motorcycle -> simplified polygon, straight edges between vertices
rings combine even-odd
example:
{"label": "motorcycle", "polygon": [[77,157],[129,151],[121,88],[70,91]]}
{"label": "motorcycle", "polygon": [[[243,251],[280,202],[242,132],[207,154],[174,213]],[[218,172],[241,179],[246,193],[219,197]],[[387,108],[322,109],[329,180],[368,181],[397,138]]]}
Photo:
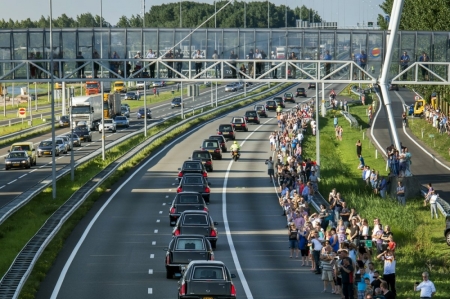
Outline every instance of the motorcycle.
{"label": "motorcycle", "polygon": [[232,158],[235,162],[236,161],[239,159],[240,155],[238,151],[233,151],[232,154]]}

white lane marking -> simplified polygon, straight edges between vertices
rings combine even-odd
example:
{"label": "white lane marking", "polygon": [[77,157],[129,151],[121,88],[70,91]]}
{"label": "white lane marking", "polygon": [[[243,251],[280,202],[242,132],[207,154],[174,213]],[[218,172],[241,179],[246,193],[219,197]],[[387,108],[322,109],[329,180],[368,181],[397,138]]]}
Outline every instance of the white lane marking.
{"label": "white lane marking", "polygon": [[154,254],[150,254],[150,259],[153,259],[154,258]]}
{"label": "white lane marking", "polygon": [[43,165],[38,168],[44,168],[47,164]]}
{"label": "white lane marking", "polygon": [[156,241],[152,241],[152,245],[156,245]]}
{"label": "white lane marking", "polygon": [[163,206],[167,205],[165,204],[167,203],[162,203]]}
{"label": "white lane marking", "polygon": [[148,294],[152,294],[153,292],[152,288],[148,288]]}
{"label": "white lane marking", "polygon": [[156,222],[159,223],[160,221],[160,219],[157,219]]}
{"label": "white lane marking", "polygon": [[169,189],[169,191],[172,191],[172,189]]}
{"label": "white lane marking", "polygon": [[[406,131],[405,125],[404,127],[402,124],[404,134],[419,148],[426,154],[439,164],[448,170],[450,170],[450,167],[449,167],[436,158],[435,156],[430,153],[412,138]],[[405,107],[406,103],[398,92],[395,91],[395,92],[399,98],[400,98],[403,105],[402,106],[404,111],[406,110]]]}
{"label": "white lane marking", "polygon": [[158,233],[158,229],[156,229],[155,228],[154,233]]}
{"label": "white lane marking", "polygon": [[35,170],[30,171],[30,173],[37,171],[37,169],[33,169]]}
{"label": "white lane marking", "polygon": [[176,183],[172,183],[172,186],[176,185],[174,184]]}
{"label": "white lane marking", "polygon": [[20,175],[19,179],[24,177],[28,174],[25,174],[21,176]]}
{"label": "white lane marking", "polygon": [[13,183],[18,180],[16,179],[12,181],[6,184],[8,184],[8,185]]}
{"label": "white lane marking", "polygon": [[168,194],[167,196],[166,194],[166,198],[169,198]]}
{"label": "white lane marking", "polygon": [[[78,252],[80,248],[84,242],[87,236],[97,220],[112,200],[122,189],[124,187],[141,171],[151,162],[161,154],[166,152],[165,150],[161,150],[151,157],[130,175],[115,191],[108,199],[92,219],[75,246],[66,262],[56,283],[51,296],[50,299],[56,299],[58,295],[68,271]],[[207,125],[212,122],[217,120],[217,118],[211,119],[213,120],[208,121],[197,127],[193,130],[189,130],[189,131],[170,142],[169,145],[172,145],[177,143],[183,138],[191,134],[197,130]],[[154,258],[154,254],[150,254],[150,258]]]}
{"label": "white lane marking", "polygon": [[[250,289],[240,264],[234,244],[231,235],[231,233],[228,221],[227,210],[227,195],[226,197],[228,179],[231,168],[233,164],[233,160],[231,160],[227,168],[223,184],[222,195],[222,204],[223,222],[224,222],[227,239],[235,266],[236,270],[238,274],[246,295],[247,299],[254,299]],[[259,129],[263,126],[259,125],[256,129],[247,136],[241,144],[242,147],[246,141]],[[274,118],[270,118],[262,124],[265,124]]]}
{"label": "white lane marking", "polygon": [[159,211],[159,214],[162,214],[163,212],[164,211]]}
{"label": "white lane marking", "polygon": [[4,186],[0,186],[0,189],[4,188],[6,185],[2,185]]}
{"label": "white lane marking", "polygon": [[153,274],[153,269],[149,269],[149,274]]}

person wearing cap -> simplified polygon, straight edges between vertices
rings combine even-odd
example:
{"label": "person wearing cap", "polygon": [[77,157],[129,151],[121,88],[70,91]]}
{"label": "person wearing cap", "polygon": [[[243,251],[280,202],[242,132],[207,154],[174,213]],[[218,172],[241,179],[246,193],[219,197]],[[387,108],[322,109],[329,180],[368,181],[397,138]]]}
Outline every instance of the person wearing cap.
{"label": "person wearing cap", "polygon": [[[272,78],[275,79],[277,78],[277,68],[276,68],[272,70]],[[274,51],[271,51],[271,55],[270,59],[273,60],[277,59],[277,57]],[[276,62],[275,61],[271,61],[271,68],[274,68],[276,66]]]}

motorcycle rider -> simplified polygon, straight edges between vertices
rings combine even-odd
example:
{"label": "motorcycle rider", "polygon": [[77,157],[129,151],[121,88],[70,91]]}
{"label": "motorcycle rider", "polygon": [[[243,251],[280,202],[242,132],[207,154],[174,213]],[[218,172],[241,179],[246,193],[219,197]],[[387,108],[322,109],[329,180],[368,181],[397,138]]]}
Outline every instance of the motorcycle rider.
{"label": "motorcycle rider", "polygon": [[240,154],[240,147],[237,142],[238,141],[234,141],[232,145],[230,147],[231,155],[233,158],[233,152],[236,151],[237,151],[238,155],[239,158]]}

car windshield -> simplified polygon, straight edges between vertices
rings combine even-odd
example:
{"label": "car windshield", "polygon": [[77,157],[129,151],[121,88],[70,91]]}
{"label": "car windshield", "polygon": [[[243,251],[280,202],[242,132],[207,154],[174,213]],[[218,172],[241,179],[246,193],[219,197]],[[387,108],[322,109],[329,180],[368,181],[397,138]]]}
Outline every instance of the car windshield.
{"label": "car windshield", "polygon": [[61,116],[60,120],[61,119],[63,121],[69,121],[69,120],[68,116]]}
{"label": "car windshield", "polygon": [[186,215],[184,218],[184,224],[195,225],[206,225],[208,224],[206,215],[197,214],[195,215]]}
{"label": "car windshield", "polygon": [[219,131],[231,131],[232,129],[232,127],[228,125],[226,126],[221,126],[219,129]]}
{"label": "car windshield", "polygon": [[90,114],[91,111],[89,106],[72,106],[71,112],[73,113],[71,114]]}
{"label": "car windshield", "polygon": [[199,159],[197,158],[204,159],[210,159],[209,151],[208,153],[204,152],[202,153],[194,153],[193,156],[194,160],[195,158]]}
{"label": "car windshield", "polygon": [[187,184],[200,184],[204,183],[202,181],[202,177],[185,177],[184,179],[184,183]]}
{"label": "car windshield", "polygon": [[256,116],[256,112],[252,111],[248,111],[247,113],[246,111],[246,115],[251,116]]}
{"label": "car windshield", "polygon": [[117,120],[121,121],[126,120],[126,117],[121,116],[117,116],[116,118],[116,122]]}
{"label": "car windshield", "polygon": [[278,97],[273,100],[275,101],[281,101],[282,99]]}
{"label": "car windshield", "polygon": [[186,163],[184,167],[186,169],[201,169],[200,164],[198,163]]}
{"label": "car windshield", "polygon": [[126,96],[133,96],[136,94],[132,92],[130,92],[126,94],[128,95]]}
{"label": "car windshield", "polygon": [[269,101],[268,100],[267,105],[275,105],[275,102],[273,101]]}
{"label": "car windshield", "polygon": [[26,157],[26,153],[22,152],[17,152],[15,153],[13,152],[9,154],[9,158],[24,158]]}
{"label": "car windshield", "polygon": [[259,110],[263,110],[263,107],[261,106],[256,106],[255,109],[259,111]]}
{"label": "car windshield", "polygon": [[114,86],[116,87],[120,87],[124,86],[124,83],[120,82],[121,83],[115,83]]}
{"label": "car windshield", "polygon": [[64,143],[62,139],[57,139],[56,142],[56,144],[63,144]]}
{"label": "car windshield", "polygon": [[224,278],[223,273],[223,269],[220,267],[213,267],[207,266],[203,267],[199,266],[194,268],[194,272],[193,279],[203,280],[206,279],[208,280],[215,279],[223,280]]}
{"label": "car windshield", "polygon": [[285,96],[287,97],[291,97],[293,95],[290,93],[286,93]]}
{"label": "car windshield", "polygon": [[181,102],[181,98],[175,98],[171,101],[174,102]]}
{"label": "car windshield", "polygon": [[296,90],[300,92],[301,91],[305,91],[305,89],[303,88],[299,88]]}
{"label": "car windshield", "polygon": [[243,120],[241,118],[237,118],[233,120],[233,123],[243,123]]}
{"label": "car windshield", "polygon": [[12,147],[11,151],[21,151],[21,150],[25,151],[29,151],[30,149],[29,145],[16,145]]}
{"label": "car windshield", "polygon": [[216,148],[218,147],[218,143],[217,140],[210,140],[208,141],[204,141],[203,143],[203,147],[210,148]]}
{"label": "car windshield", "polygon": [[179,199],[179,203],[182,204],[196,204],[200,203],[198,196],[194,195],[180,195]]}
{"label": "car windshield", "polygon": [[176,245],[176,249],[179,250],[205,250],[204,244],[202,239],[184,238],[180,239],[179,238]]}
{"label": "car windshield", "polygon": [[104,122],[105,123],[109,124],[107,123],[113,123],[113,120],[109,119],[105,119]]}
{"label": "car windshield", "polygon": [[84,130],[88,130],[87,126],[83,125],[85,126],[78,126],[74,129],[76,130],[80,130],[78,131]]}
{"label": "car windshield", "polygon": [[48,140],[50,141],[42,141],[40,144],[41,148],[42,147],[52,146],[52,141]]}

